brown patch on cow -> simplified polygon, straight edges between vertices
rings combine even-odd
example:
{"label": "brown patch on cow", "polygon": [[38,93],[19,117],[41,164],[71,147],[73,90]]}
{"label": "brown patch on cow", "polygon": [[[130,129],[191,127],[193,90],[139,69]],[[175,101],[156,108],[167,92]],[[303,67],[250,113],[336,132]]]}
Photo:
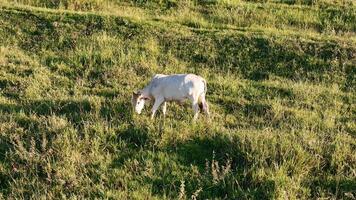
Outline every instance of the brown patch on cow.
{"label": "brown patch on cow", "polygon": [[202,102],[201,102],[199,103],[198,103],[200,111],[203,111],[204,110],[204,106]]}

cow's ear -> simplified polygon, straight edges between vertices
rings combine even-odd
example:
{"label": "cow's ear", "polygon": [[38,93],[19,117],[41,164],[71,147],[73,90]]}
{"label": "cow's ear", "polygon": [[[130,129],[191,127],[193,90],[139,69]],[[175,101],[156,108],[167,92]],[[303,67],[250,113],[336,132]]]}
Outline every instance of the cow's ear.
{"label": "cow's ear", "polygon": [[134,90],[133,95],[137,96],[141,94],[140,91],[135,91]]}

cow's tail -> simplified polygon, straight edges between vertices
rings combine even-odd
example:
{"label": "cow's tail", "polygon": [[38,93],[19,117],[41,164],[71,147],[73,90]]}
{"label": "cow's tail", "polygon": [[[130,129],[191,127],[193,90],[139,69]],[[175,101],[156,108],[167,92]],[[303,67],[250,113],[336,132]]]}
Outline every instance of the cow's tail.
{"label": "cow's tail", "polygon": [[209,109],[208,105],[206,101],[207,85],[206,81],[207,80],[203,79],[202,80],[204,84],[204,91],[201,96],[200,98],[200,102],[199,104],[200,110],[204,111],[208,116],[209,114]]}
{"label": "cow's tail", "polygon": [[207,84],[205,79],[203,79],[204,87],[204,96],[207,92]]}

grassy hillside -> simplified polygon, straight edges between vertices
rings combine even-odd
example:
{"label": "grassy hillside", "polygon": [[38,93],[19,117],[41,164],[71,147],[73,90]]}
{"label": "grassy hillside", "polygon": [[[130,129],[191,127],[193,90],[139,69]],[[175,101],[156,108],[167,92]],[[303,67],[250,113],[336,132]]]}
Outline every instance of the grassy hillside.
{"label": "grassy hillside", "polygon": [[[178,1],[50,0],[0,0],[0,191],[3,198],[69,198],[150,199],[300,199],[335,198],[356,199],[356,34],[356,8],[352,0],[294,0]],[[132,91],[143,87],[155,73],[197,73],[208,80],[208,98],[213,118],[210,122],[202,115],[196,124],[192,125],[192,110],[188,101],[184,107],[169,103],[166,120],[159,112],[154,122],[149,119],[150,106],[140,115],[133,113],[130,101]]]}

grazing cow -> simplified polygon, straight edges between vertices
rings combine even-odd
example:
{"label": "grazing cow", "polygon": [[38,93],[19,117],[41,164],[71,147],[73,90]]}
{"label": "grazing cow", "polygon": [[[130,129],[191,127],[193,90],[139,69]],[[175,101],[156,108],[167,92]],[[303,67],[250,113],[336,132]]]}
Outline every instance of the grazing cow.
{"label": "grazing cow", "polygon": [[153,119],[156,111],[163,102],[162,110],[165,117],[166,111],[166,102],[175,101],[181,103],[186,99],[188,99],[192,101],[193,108],[194,112],[194,121],[197,119],[199,111],[199,106],[209,117],[209,109],[205,97],[207,90],[206,82],[204,78],[193,74],[178,74],[170,75],[156,74],[152,79],[148,85],[143,89],[133,93],[132,98],[132,103],[137,113],[140,114],[144,106],[146,100],[154,99],[154,104],[152,110],[151,118]]}

